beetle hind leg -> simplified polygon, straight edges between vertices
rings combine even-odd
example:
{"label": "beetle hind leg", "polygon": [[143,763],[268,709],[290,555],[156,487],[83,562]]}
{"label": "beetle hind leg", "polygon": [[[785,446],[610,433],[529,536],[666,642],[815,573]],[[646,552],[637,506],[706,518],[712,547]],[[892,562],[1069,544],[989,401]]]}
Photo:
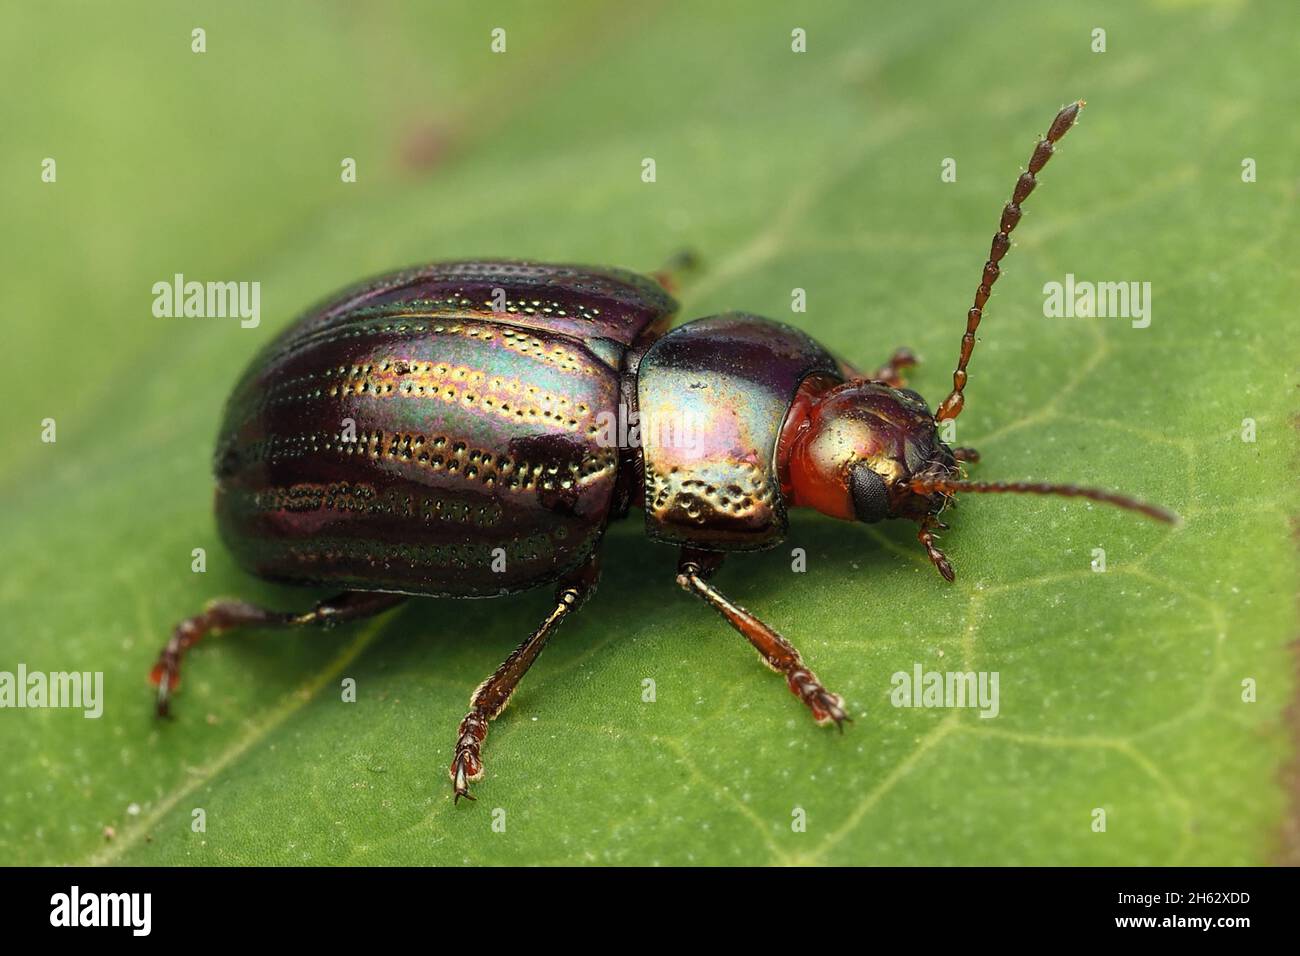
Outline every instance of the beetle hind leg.
{"label": "beetle hind leg", "polygon": [[790,690],[808,707],[817,723],[824,726],[834,723],[842,732],[844,722],[850,721],[841,696],[828,691],[804,663],[798,650],[777,632],[743,608],[731,602],[706,581],[722,563],[723,554],[683,549],[679,561],[677,583],[686,591],[700,598],[712,607],[754,646],[767,666],[784,676]]}
{"label": "beetle hind leg", "polygon": [[556,592],[556,605],[532,634],[519,645],[491,676],[477,687],[471,696],[469,712],[459,725],[454,756],[449,769],[456,804],[462,797],[474,799],[469,790],[469,784],[479,781],[483,775],[481,749],[488,732],[488,724],[503,711],[522,679],[536,659],[559,624],[594,592],[599,575],[597,562],[595,557],[570,578],[562,581]]}
{"label": "beetle hind leg", "polygon": [[200,614],[182,620],[174,629],[151,672],[150,679],[157,688],[157,714],[161,717],[169,716],[171,696],[179,685],[181,663],[186,652],[204,637],[244,627],[284,628],[314,625],[326,626],[376,615],[406,600],[405,595],[376,592],[346,592],[318,604],[305,613],[277,612],[234,599],[220,599],[210,602]]}

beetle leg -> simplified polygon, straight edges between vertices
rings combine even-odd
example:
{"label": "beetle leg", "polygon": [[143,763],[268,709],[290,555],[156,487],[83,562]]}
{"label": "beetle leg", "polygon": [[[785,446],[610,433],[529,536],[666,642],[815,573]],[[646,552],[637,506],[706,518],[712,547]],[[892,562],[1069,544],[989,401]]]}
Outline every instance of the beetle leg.
{"label": "beetle leg", "polygon": [[377,592],[346,592],[318,604],[311,610],[304,613],[276,612],[235,599],[221,599],[209,602],[202,613],[181,621],[174,629],[150,675],[151,682],[158,686],[157,711],[159,717],[168,717],[171,695],[179,685],[180,665],[186,651],[208,634],[217,634],[242,627],[270,627],[277,628],[315,625],[324,626],[376,615],[406,600],[406,595]]}
{"label": "beetle leg", "polygon": [[882,366],[870,376],[871,380],[883,382],[893,388],[902,388],[906,386],[906,381],[903,374],[905,369],[918,365],[918,359],[912,351],[905,347],[900,347],[894,351],[886,364]]}
{"label": "beetle leg", "polygon": [[733,603],[706,581],[722,564],[723,554],[683,548],[679,560],[677,582],[683,589],[705,601],[716,610],[753,645],[767,665],[784,676],[790,689],[811,711],[816,722],[821,725],[833,723],[842,731],[843,722],[851,720],[845,711],[843,697],[827,691],[810,669],[805,666],[798,650],[777,632],[743,608]]}
{"label": "beetle leg", "polygon": [[952,451],[953,457],[959,462],[965,462],[974,464],[980,462],[980,454],[975,448],[961,446],[953,448]]}
{"label": "beetle leg", "polygon": [[669,294],[676,294],[680,287],[682,278],[698,269],[701,261],[695,252],[688,249],[684,249],[673,255],[657,270],[652,274],[652,278]]}
{"label": "beetle leg", "polygon": [[934,543],[935,538],[934,529],[944,526],[929,518],[920,523],[918,531],[918,539],[925,548],[928,556],[939,572],[947,581],[952,582],[955,578],[955,574],[946,556]]}
{"label": "beetle leg", "polygon": [[536,659],[558,625],[593,593],[599,576],[597,561],[595,557],[571,578],[561,583],[556,592],[556,605],[532,634],[520,644],[490,677],[477,687],[471,696],[469,712],[459,725],[454,757],[449,770],[454,790],[454,803],[462,797],[474,799],[469,792],[468,784],[482,779],[481,746],[488,733],[488,723],[503,711],[522,679]]}

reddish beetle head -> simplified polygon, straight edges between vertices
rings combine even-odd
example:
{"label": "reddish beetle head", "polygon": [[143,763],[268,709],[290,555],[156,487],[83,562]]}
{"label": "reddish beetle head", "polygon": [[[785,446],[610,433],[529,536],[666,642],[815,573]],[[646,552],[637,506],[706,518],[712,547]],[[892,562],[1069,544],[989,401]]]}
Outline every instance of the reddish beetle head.
{"label": "reddish beetle head", "polygon": [[957,478],[957,463],[951,450],[939,438],[933,414],[917,392],[863,379],[835,385],[825,380],[810,380],[800,392],[782,434],[782,472],[787,500],[793,505],[811,507],[831,517],[873,523],[890,517],[919,520],[940,510],[946,497],[941,494],[920,494],[911,487],[916,478]]}
{"label": "reddish beetle head", "polygon": [[1094,488],[1035,482],[979,482],[963,480],[957,462],[979,460],[973,449],[952,449],[938,437],[938,421],[919,394],[907,388],[895,388],[879,380],[857,379],[842,383],[821,375],[806,380],[797,393],[782,430],[778,455],[784,494],[789,505],[810,507],[831,517],[874,523],[887,518],[905,518],[938,528],[933,520],[956,492],[1033,494],[1079,497],[1135,511],[1160,521],[1174,523],[1178,517],[1166,509],[1121,494]]}

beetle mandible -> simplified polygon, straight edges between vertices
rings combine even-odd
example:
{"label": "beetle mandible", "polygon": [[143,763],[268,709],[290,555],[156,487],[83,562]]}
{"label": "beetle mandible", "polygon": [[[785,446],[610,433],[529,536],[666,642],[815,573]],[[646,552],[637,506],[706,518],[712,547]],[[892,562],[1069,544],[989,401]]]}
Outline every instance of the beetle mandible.
{"label": "beetle mandible", "polygon": [[[667,275],[657,281],[621,270],[502,261],[452,262],[403,271],[353,288],[308,313],[267,345],[246,370],[228,401],[215,452],[216,516],[221,536],[241,566],[264,579],[343,590],[304,613],[277,612],[236,600],[219,600],[177,625],[152,672],[159,714],[166,716],[185,652],[206,635],[239,628],[323,625],[378,614],[411,597],[491,597],[555,583],[555,604],[536,629],[475,692],[457,734],[450,774],[457,801],[483,773],[481,750],[487,731],[556,628],[591,595],[597,583],[599,545],[609,522],[641,507],[649,537],[680,548],[676,583],[717,610],[783,678],[820,725],[848,721],[842,697],[826,690],[789,641],[710,583],[727,553],[772,548],[785,537],[790,508],[806,507],[836,518],[868,522],[900,517],[918,523],[918,539],[942,577],[952,582],[955,573],[936,542],[940,513],[957,492],[1081,496],[1173,522],[1172,512],[1116,493],[1070,485],[966,481],[960,464],[979,461],[973,449],[945,445],[938,425],[961,414],[975,335],[1025,200],[1084,103],[1064,107],[1040,139],[1005,208],[968,315],[951,390],[934,413],[903,378],[916,358],[904,348],[872,374],[862,374],[797,329],[740,312],[700,319],[668,331],[676,309]],[[609,440],[610,424],[620,417],[643,426],[639,442]]]}

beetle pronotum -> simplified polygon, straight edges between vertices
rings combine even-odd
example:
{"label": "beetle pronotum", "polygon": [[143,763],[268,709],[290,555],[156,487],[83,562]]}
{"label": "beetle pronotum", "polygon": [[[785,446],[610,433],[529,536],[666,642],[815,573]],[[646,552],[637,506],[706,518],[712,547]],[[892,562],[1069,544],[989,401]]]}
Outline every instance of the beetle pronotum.
{"label": "beetle pronotum", "polygon": [[[710,583],[727,553],[773,547],[786,536],[789,508],[805,507],[846,520],[910,519],[934,567],[950,582],[955,573],[935,542],[940,513],[956,493],[1021,493],[1083,497],[1173,522],[1169,511],[1113,492],[1056,484],[975,482],[962,477],[961,463],[979,460],[973,449],[947,447],[937,426],[961,413],[976,333],[1025,200],[1084,103],[1062,108],[1037,146],[1001,217],[968,317],[951,389],[934,414],[903,378],[916,359],[904,348],[871,375],[840,362],[802,331],[742,312],[709,317],[669,330],[677,305],[662,285],[623,270],[498,261],[441,263],[397,273],[355,287],[313,310],[268,344],[243,375],[228,403],[215,457],[217,522],[224,540],[243,567],[264,578],[343,591],[303,613],[272,611],[237,600],[219,600],[177,625],[152,672],[159,714],[167,714],[184,653],[206,634],[239,628],[321,625],[378,614],[411,596],[488,597],[555,583],[555,603],[535,630],[475,692],[457,734],[450,774],[457,800],[482,776],[481,748],[487,731],[555,629],[596,588],[600,540],[609,522],[641,507],[650,538],[680,548],[676,583],[715,609],[752,644],[820,723],[840,725],[848,719],[841,697],[826,690],[791,643]],[[602,417],[621,413],[626,418],[690,417],[700,440],[677,443],[647,429],[639,445],[602,443]]]}

